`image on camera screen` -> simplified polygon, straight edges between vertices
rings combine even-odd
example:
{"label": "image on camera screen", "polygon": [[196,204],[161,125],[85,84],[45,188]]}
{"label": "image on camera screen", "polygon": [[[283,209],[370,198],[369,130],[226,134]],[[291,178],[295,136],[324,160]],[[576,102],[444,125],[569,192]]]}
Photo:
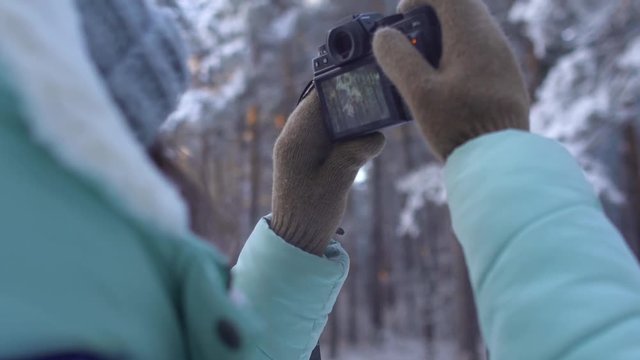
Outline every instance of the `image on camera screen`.
{"label": "image on camera screen", "polygon": [[369,64],[352,71],[341,74],[333,78],[324,81],[321,86],[329,116],[335,133],[339,133],[383,120],[388,119],[390,115],[382,86],[380,72],[375,64]]}

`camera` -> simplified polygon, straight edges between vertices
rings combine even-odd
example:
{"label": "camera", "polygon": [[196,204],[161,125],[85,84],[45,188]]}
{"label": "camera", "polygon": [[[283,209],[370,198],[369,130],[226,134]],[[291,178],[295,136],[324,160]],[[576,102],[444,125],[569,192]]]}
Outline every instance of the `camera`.
{"label": "camera", "polygon": [[326,43],[319,47],[319,56],[313,60],[314,77],[313,83],[319,95],[325,122],[333,141],[358,137],[386,127],[410,121],[409,112],[396,88],[384,74],[375,59],[372,50],[372,42],[375,31],[382,27],[392,27],[402,32],[432,66],[438,67],[442,51],[441,29],[439,21],[433,7],[423,6],[405,14],[397,14],[386,16],[376,13],[365,13],[354,15],[329,31]]}

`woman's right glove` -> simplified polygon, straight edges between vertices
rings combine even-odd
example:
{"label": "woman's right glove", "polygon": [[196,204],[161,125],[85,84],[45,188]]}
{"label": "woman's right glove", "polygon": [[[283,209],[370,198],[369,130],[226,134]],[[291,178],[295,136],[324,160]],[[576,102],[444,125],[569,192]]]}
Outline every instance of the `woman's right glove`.
{"label": "woman's right glove", "polygon": [[457,148],[468,141],[487,133],[508,129],[528,130],[529,105],[530,101],[526,86],[514,56],[503,33],[481,0],[403,0],[399,6],[399,12],[405,13],[420,6],[431,5],[436,11],[442,27],[443,55],[438,69],[434,69],[420,53],[413,47],[404,34],[392,28],[383,28],[376,33],[373,44],[375,55],[384,72],[397,87],[434,152],[444,161]]}

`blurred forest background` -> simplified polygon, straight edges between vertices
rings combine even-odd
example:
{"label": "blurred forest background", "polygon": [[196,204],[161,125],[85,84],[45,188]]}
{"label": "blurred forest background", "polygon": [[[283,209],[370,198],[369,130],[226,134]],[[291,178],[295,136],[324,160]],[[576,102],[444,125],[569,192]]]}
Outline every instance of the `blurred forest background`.
{"label": "blurred forest background", "polygon": [[[258,219],[270,211],[272,171],[272,147],[300,93],[312,75],[311,62],[329,29],[348,14],[369,11],[393,14],[397,0],[155,0],[171,10],[182,26],[191,49],[192,90],[183,97],[180,107],[164,128],[162,141],[168,161],[166,167],[191,205],[193,229],[235,258]],[[358,175],[343,226],[348,233],[342,239],[352,258],[351,273],[322,338],[324,359],[402,359],[476,360],[485,358],[462,254],[453,235],[440,176],[440,167],[428,150],[413,123],[386,131],[388,143],[383,154]],[[640,0],[485,0],[505,30],[524,69],[533,100],[532,123],[534,131],[562,141],[579,160],[603,200],[607,212],[637,254],[640,247]]]}

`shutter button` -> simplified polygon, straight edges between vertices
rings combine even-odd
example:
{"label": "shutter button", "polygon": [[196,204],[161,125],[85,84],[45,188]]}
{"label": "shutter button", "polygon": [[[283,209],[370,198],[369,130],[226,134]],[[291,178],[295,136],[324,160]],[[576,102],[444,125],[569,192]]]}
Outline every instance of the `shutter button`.
{"label": "shutter button", "polygon": [[223,319],[217,322],[217,331],[218,335],[222,342],[226,345],[231,349],[235,350],[239,349],[241,344],[241,340],[239,335],[235,327],[230,322],[225,319]]}

